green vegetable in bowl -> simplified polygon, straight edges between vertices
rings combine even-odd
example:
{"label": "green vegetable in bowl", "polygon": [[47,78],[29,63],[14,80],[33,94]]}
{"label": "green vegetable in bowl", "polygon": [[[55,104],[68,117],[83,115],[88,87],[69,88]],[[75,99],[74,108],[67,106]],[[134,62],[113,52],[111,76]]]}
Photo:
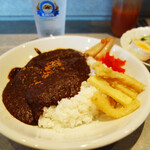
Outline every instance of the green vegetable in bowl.
{"label": "green vegetable in bowl", "polygon": [[128,43],[130,44],[134,41],[132,40]]}
{"label": "green vegetable in bowl", "polygon": [[150,36],[146,36],[144,37],[143,37],[139,40],[143,41],[150,40]]}

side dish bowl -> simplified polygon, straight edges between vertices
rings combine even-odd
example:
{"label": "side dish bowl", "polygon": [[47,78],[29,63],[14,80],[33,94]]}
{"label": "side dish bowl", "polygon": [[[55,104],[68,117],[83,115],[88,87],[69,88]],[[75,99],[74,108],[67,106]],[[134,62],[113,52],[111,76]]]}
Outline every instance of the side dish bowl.
{"label": "side dish bowl", "polygon": [[[110,144],[119,140],[125,137],[131,133],[135,130],[144,122],[148,115],[150,111],[150,99],[149,101],[150,93],[150,76],[148,71],[142,62],[132,55],[127,51],[120,47],[116,45],[114,45],[111,50],[111,54],[127,61],[125,67],[127,74],[135,78],[146,85],[145,90],[140,94],[138,98],[141,102],[141,107],[137,110],[129,115],[124,117],[120,119],[107,119],[103,118],[99,121],[97,121],[88,125],[84,125],[74,128],[70,128],[62,130],[45,129],[25,124],[12,117],[6,109],[2,101],[2,97],[0,99],[0,133],[12,140],[21,144],[31,147],[41,149],[88,149],[101,147]],[[58,48],[72,48],[83,52],[92,46],[99,42],[100,39],[92,38],[88,37],[74,36],[58,36],[54,37],[50,37],[41,39],[34,40],[16,47],[10,50],[1,56],[0,57],[0,92],[2,96],[3,90],[6,85],[8,81],[7,77],[10,70],[15,67],[21,67],[25,65],[31,58],[37,55],[34,49],[35,47],[41,50],[41,52],[47,51]]]}
{"label": "side dish bowl", "polygon": [[[146,66],[150,71],[150,64],[145,61],[146,59],[150,58],[150,46],[149,44],[144,44],[144,47],[147,47],[149,50],[145,50],[142,48],[137,46],[135,43],[139,42],[144,42],[143,37],[149,37],[150,35],[150,27],[138,27],[140,28],[135,28],[128,31],[123,34],[120,39],[120,43],[123,49],[127,50],[141,60]],[[141,46],[142,43],[140,43]],[[138,44],[139,46],[139,43]]]}

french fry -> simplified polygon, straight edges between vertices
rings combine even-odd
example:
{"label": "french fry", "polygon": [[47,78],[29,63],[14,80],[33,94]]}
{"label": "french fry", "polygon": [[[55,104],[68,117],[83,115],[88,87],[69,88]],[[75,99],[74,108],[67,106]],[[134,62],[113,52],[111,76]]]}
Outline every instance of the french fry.
{"label": "french fry", "polygon": [[110,51],[115,42],[116,38],[112,37],[108,43],[106,45],[95,57],[96,60],[101,59],[99,58],[105,57],[106,53]]}
{"label": "french fry", "polygon": [[136,100],[136,99],[132,101],[129,105],[123,106],[119,105],[118,107],[113,107],[110,102],[109,98],[106,96],[105,96],[99,92],[95,92],[97,93],[94,93],[94,95],[91,100],[92,100],[93,103],[103,112],[109,116],[113,117],[114,118],[120,118],[129,114],[136,110],[136,109],[140,107],[140,101]]}
{"label": "french fry", "polygon": [[138,95],[138,94],[135,90],[128,87],[124,85],[119,83],[116,81],[114,82],[113,83],[112,81],[111,86],[116,89],[121,91],[133,99],[136,99]]}
{"label": "french fry", "polygon": [[107,67],[102,64],[102,62],[98,61],[92,66],[95,71],[95,76],[90,76],[87,81],[97,88],[98,92],[95,93],[91,99],[94,104],[103,112],[109,116],[113,117],[114,118],[120,118],[129,114],[136,110],[136,109],[140,107],[140,102],[137,98],[138,94],[144,90],[145,85],[134,78],[129,76],[129,75],[114,71],[110,68]]}
{"label": "french fry", "polygon": [[115,98],[115,101],[123,105],[124,106],[125,106],[131,103],[133,99],[122,92],[118,90],[111,87],[108,82],[101,78],[94,76],[90,76],[92,77],[89,77],[87,81],[89,82],[100,91],[105,94],[113,98],[114,100]]}
{"label": "french fry", "polygon": [[103,38],[100,42],[93,46],[85,52],[86,57],[87,56],[91,56],[94,57],[104,48],[107,43],[107,41],[108,43],[110,39],[106,38],[104,40]]}
{"label": "french fry", "polygon": [[96,62],[93,66],[94,71],[95,69],[95,73],[98,77],[99,76],[103,78],[106,78],[115,79],[119,82],[128,86],[129,87],[133,88],[138,94],[139,92],[140,94],[141,90],[142,92],[145,86],[144,84],[138,81],[134,78],[129,76],[129,75],[117,72],[118,71],[114,71],[110,68],[106,67],[100,62]]}

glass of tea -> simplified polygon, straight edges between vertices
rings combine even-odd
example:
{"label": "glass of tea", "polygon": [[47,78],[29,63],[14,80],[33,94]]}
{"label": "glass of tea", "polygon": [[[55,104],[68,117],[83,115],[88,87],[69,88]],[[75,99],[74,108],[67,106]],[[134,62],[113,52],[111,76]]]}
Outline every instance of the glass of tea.
{"label": "glass of tea", "polygon": [[132,28],[136,27],[136,24],[138,20],[139,15],[141,8],[142,0],[113,0],[112,16],[111,23],[111,30],[114,35],[118,37],[122,37],[120,36],[128,30],[132,29]]}

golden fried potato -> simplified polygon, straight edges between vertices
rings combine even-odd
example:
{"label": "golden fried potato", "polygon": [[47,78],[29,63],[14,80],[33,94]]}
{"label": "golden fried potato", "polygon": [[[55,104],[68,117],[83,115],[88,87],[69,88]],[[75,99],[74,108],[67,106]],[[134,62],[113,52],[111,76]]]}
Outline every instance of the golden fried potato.
{"label": "golden fried potato", "polygon": [[145,86],[144,84],[138,81],[134,78],[129,76],[129,75],[117,72],[118,71],[114,71],[110,68],[106,67],[100,62],[96,62],[93,66],[94,71],[95,69],[95,74],[98,76],[105,78],[108,78],[116,80],[121,83],[126,85],[127,86],[134,89],[136,92],[140,93],[142,90],[143,92],[143,90]]}
{"label": "golden fried potato", "polygon": [[134,111],[138,108],[140,107],[140,103],[137,99],[138,94],[144,90],[145,85],[142,83],[133,78],[126,74],[120,73],[116,71],[114,71],[110,68],[106,67],[101,63],[103,62],[97,62],[92,66],[95,71],[96,76],[91,76],[87,81],[89,82],[98,89],[98,93],[97,91],[93,96],[91,100],[98,108],[109,116],[113,117],[114,118],[119,118],[127,115]]}
{"label": "golden fried potato", "polygon": [[107,115],[112,117],[115,118],[120,118],[129,114],[136,110],[136,109],[140,107],[140,101],[136,100],[134,100],[129,104],[125,106],[118,105],[117,107],[113,107],[111,104],[110,99],[109,101],[109,97],[105,96],[99,92],[96,92],[92,98],[93,99],[91,99],[94,104],[103,112]]}
{"label": "golden fried potato", "polygon": [[101,78],[94,76],[90,76],[92,77],[89,77],[87,81],[89,82],[101,92],[111,97],[117,102],[125,106],[131,103],[133,99],[119,90],[115,89],[110,86],[108,82]]}
{"label": "golden fried potato", "polygon": [[109,81],[111,82],[111,86],[116,89],[121,91],[133,99],[136,99],[138,95],[138,93],[133,89],[126,86],[122,84],[117,82],[118,81],[111,81],[113,82]]}

